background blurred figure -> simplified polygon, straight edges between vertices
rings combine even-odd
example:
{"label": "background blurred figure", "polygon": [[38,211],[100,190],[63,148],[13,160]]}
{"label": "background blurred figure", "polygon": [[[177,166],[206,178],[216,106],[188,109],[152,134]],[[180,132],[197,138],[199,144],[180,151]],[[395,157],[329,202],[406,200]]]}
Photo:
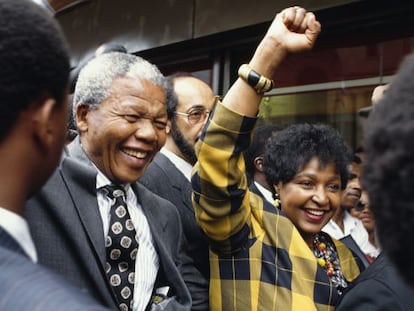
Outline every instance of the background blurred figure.
{"label": "background blurred figure", "polygon": [[368,233],[361,221],[350,214],[350,210],[357,205],[360,198],[362,190],[360,182],[361,167],[360,169],[361,159],[353,154],[351,163],[348,166],[348,178],[345,189],[342,191],[341,198],[340,207],[329,222],[322,230],[327,233],[332,237],[339,240],[349,235],[350,235],[361,250],[365,255],[374,256],[377,254],[377,250],[369,241]]}
{"label": "background blurred figure", "polygon": [[273,204],[275,199],[273,194],[274,190],[267,182],[263,169],[263,156],[266,143],[270,137],[282,129],[282,126],[274,125],[263,125],[254,129],[252,141],[248,149],[244,152],[244,156],[249,186],[251,191],[261,196]]}
{"label": "background blurred figure", "polygon": [[361,194],[361,197],[355,207],[351,208],[350,212],[352,216],[356,217],[363,223],[364,227],[368,233],[369,240],[372,245],[377,249],[377,252],[372,254],[366,254],[367,259],[372,263],[375,258],[379,255],[379,246],[376,240],[376,235],[375,222],[371,211],[369,205],[369,201],[368,194],[364,189]]}
{"label": "background blurred figure", "polygon": [[67,111],[67,86],[69,71],[69,60],[66,44],[59,26],[42,8],[30,1],[18,0],[1,0],[0,6],[0,172],[0,309],[9,311],[30,310],[105,310],[84,293],[68,284],[61,278],[37,264],[37,253],[26,222],[23,217],[25,201],[37,191],[44,184],[58,164],[65,141]]}
{"label": "background blurred figure", "polygon": [[176,206],[180,214],[188,247],[188,253],[193,259],[196,266],[207,280],[209,279],[209,247],[205,236],[195,221],[194,211],[191,200],[191,172],[196,160],[194,147],[200,136],[203,128],[207,121],[215,99],[212,89],[204,82],[194,77],[181,75],[170,78],[171,93],[167,102],[168,121],[166,141],[165,145],[156,156],[140,180],[140,182],[153,192],[170,201]]}
{"label": "background blurred figure", "polygon": [[390,84],[386,84],[384,85],[380,85],[374,88],[372,95],[371,100],[372,105],[375,106],[383,97],[386,92],[389,85]]}
{"label": "background blurred figure", "polygon": [[[71,69],[70,73],[69,82],[69,92],[72,93],[75,91],[76,83],[80,72],[86,65],[90,61],[94,58],[100,55],[107,53],[113,52],[128,53],[127,49],[123,46],[115,43],[109,42],[111,43],[105,43],[101,45],[96,49],[94,53],[90,55],[86,55],[75,67]],[[76,125],[73,123],[74,129],[76,129]]]}
{"label": "background blurred figure", "polygon": [[379,85],[374,88],[372,93],[371,100],[371,105],[366,107],[361,108],[358,112],[358,115],[364,119],[366,119],[369,115],[373,109],[384,95],[386,92],[389,86],[389,84],[382,84],[384,85]]}

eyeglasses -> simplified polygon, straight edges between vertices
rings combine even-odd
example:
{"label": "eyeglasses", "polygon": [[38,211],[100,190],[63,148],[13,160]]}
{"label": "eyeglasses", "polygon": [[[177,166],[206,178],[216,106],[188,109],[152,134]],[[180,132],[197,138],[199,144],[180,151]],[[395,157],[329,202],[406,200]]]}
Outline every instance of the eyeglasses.
{"label": "eyeglasses", "polygon": [[209,116],[211,112],[205,109],[195,109],[188,113],[179,112],[175,112],[175,115],[186,117],[188,121],[191,125],[194,125],[205,121]]}

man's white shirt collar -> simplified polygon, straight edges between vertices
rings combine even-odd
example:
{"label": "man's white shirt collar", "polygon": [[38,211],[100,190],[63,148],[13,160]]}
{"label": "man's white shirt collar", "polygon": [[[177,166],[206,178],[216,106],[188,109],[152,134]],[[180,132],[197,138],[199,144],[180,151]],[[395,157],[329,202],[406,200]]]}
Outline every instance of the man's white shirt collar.
{"label": "man's white shirt collar", "polygon": [[262,194],[265,199],[273,205],[275,200],[274,201],[273,195],[271,191],[265,188],[257,182],[255,180],[254,183],[258,189]]}
{"label": "man's white shirt collar", "polygon": [[193,166],[189,163],[164,147],[159,151],[163,154],[173,163],[182,174],[186,177],[189,182],[191,182],[191,175]]}
{"label": "man's white shirt collar", "polygon": [[0,207],[0,225],[8,234],[12,236],[30,258],[33,262],[37,262],[37,254],[36,249],[34,243],[30,234],[29,227],[25,219],[21,216],[4,208]]}

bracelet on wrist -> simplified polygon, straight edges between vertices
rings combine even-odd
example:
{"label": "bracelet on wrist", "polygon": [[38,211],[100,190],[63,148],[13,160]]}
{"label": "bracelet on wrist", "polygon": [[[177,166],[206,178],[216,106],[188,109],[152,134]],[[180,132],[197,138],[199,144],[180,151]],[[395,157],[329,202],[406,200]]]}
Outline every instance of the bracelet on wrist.
{"label": "bracelet on wrist", "polygon": [[241,65],[238,71],[238,76],[251,86],[258,94],[262,94],[269,91],[274,88],[274,84],[273,80],[267,78],[261,75],[257,72],[249,67],[250,66],[246,64],[242,64],[244,65]]}

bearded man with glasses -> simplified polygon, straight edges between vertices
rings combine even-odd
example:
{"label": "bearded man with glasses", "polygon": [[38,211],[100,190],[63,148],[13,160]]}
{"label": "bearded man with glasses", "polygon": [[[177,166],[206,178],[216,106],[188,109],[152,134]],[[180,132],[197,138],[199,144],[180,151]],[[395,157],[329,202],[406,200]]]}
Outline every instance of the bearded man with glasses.
{"label": "bearded man with glasses", "polygon": [[194,261],[195,265],[206,279],[209,280],[209,261],[208,244],[204,234],[196,223],[191,200],[191,170],[197,160],[194,147],[207,121],[216,99],[211,88],[204,82],[194,77],[187,75],[178,74],[170,78],[170,88],[167,101],[168,122],[167,127],[167,136],[165,145],[155,157],[139,181],[152,191],[173,203],[177,208],[180,214],[185,236],[188,244],[188,254]]}

